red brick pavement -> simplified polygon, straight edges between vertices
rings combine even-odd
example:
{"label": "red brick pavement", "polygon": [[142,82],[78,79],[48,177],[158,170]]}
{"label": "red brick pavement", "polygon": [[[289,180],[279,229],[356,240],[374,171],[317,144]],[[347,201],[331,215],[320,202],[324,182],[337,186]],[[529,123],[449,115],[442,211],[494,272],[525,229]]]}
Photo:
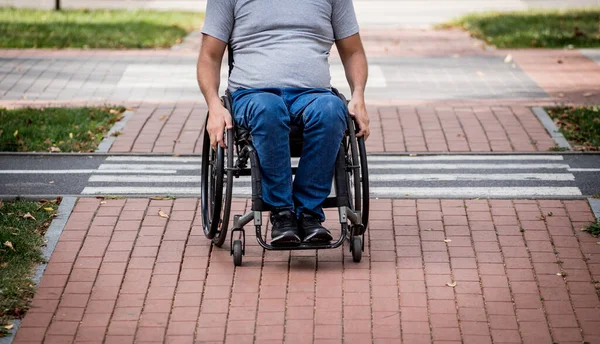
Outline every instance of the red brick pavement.
{"label": "red brick pavement", "polygon": [[557,98],[559,103],[563,103],[595,105],[600,103],[600,65],[575,50],[528,50],[500,51],[512,56],[521,69],[551,96]]}
{"label": "red brick pavement", "polygon": [[[369,109],[371,120],[371,136],[368,147],[369,152],[466,152],[470,151],[487,152],[509,152],[546,151],[555,144],[533,113],[526,107],[483,106],[465,107],[373,107]],[[111,152],[142,152],[179,153],[200,152],[202,148],[201,134],[207,110],[201,106],[142,105],[138,110],[111,148]]]}
{"label": "red brick pavement", "polygon": [[[95,342],[120,343],[142,342],[191,343],[195,342],[262,343],[402,342],[407,343],[453,342],[474,343],[600,343],[600,303],[597,291],[600,274],[600,245],[579,228],[594,219],[586,201],[478,200],[375,200],[362,263],[353,263],[347,249],[319,251],[263,253],[250,233],[243,267],[234,269],[227,249],[211,248],[201,231],[197,199],[160,200],[134,199],[112,200],[80,199],[62,234],[41,281],[33,303],[18,332],[15,343]],[[233,211],[240,214],[247,206],[247,200],[234,200]],[[335,228],[335,212],[330,212],[329,226]],[[169,220],[158,216],[159,208],[170,215]]]}
{"label": "red brick pavement", "polygon": [[[449,56],[457,54],[475,54],[486,55],[491,53],[485,50],[485,43],[471,37],[468,33],[461,30],[400,29],[381,29],[367,28],[361,30],[360,34],[368,57],[403,56]],[[338,52],[334,49],[331,53],[335,56]]]}

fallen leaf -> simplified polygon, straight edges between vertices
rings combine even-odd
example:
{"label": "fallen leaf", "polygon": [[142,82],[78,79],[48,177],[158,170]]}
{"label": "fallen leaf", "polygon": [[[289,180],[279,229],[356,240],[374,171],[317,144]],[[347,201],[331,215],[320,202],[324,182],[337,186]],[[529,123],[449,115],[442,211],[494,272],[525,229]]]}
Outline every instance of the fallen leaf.
{"label": "fallen leaf", "polygon": [[23,214],[23,218],[27,218],[25,219],[29,218],[35,220],[36,220],[34,216],[32,216],[29,212],[27,213],[24,215]]}
{"label": "fallen leaf", "polygon": [[61,152],[60,148],[55,146],[53,146],[49,148],[49,151],[52,152]]}
{"label": "fallen leaf", "polygon": [[39,207],[35,210],[38,211],[43,208],[47,206],[48,206],[49,203],[50,202],[44,199],[43,199],[38,202],[40,203]]}
{"label": "fallen leaf", "polygon": [[504,63],[508,64],[509,63],[512,61],[512,55],[510,54],[508,54],[504,60]]}
{"label": "fallen leaf", "polygon": [[44,211],[51,212],[55,210],[51,207],[47,207],[43,209],[46,210]]}
{"label": "fallen leaf", "polygon": [[159,119],[162,121],[166,120],[168,117],[168,115],[164,115]]}
{"label": "fallen leaf", "polygon": [[3,203],[0,199],[0,208],[2,208],[4,204]]}
{"label": "fallen leaf", "polygon": [[431,231],[434,229],[430,228],[425,228],[424,231]]}
{"label": "fallen leaf", "polygon": [[15,138],[18,134],[18,130],[15,130],[14,134],[13,135]]}
{"label": "fallen leaf", "polygon": [[452,281],[454,282],[447,282],[446,285],[450,287],[455,287],[457,285],[456,281]]}
{"label": "fallen leaf", "polygon": [[105,204],[108,202],[105,201],[101,201],[100,204]]}
{"label": "fallen leaf", "polygon": [[418,154],[413,154],[415,153],[409,155],[412,157],[418,156],[416,155]]}
{"label": "fallen leaf", "polygon": [[118,110],[114,109],[110,109],[109,112],[111,114],[119,114],[120,112]]}
{"label": "fallen leaf", "polygon": [[3,327],[8,330],[9,330],[13,328],[15,326],[12,324],[10,324]]}
{"label": "fallen leaf", "polygon": [[54,184],[56,182],[53,181],[49,181],[49,184]]}
{"label": "fallen leaf", "polygon": [[452,241],[451,239],[445,239],[444,242],[448,243]]}
{"label": "fallen leaf", "polygon": [[0,264],[0,268],[4,268],[8,266],[9,265],[8,262],[4,262]]}
{"label": "fallen leaf", "polygon": [[583,96],[586,97],[590,97],[596,94],[592,92],[586,92],[588,93],[584,93]]}
{"label": "fallen leaf", "polygon": [[14,251],[16,250],[14,248],[12,242],[8,241],[5,241],[3,245],[9,248]]}
{"label": "fallen leaf", "polygon": [[73,133],[69,133],[69,138],[72,139],[73,139]]}
{"label": "fallen leaf", "polygon": [[159,209],[158,213],[160,217],[165,218],[167,218],[168,220],[169,217],[163,210],[159,208]]}
{"label": "fallen leaf", "polygon": [[564,62],[560,59],[558,59],[557,62],[558,64],[562,64]]}

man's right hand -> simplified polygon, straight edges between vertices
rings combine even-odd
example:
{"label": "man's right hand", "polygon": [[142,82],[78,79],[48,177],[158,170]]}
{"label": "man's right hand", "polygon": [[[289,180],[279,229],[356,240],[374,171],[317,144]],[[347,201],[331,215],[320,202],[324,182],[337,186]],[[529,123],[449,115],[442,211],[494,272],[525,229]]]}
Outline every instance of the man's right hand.
{"label": "man's right hand", "polygon": [[233,123],[231,115],[227,109],[219,102],[215,105],[213,107],[209,107],[209,114],[207,126],[207,130],[210,138],[210,142],[212,149],[216,150],[217,142],[221,147],[226,148],[226,144],[224,141],[224,133],[225,129],[233,128]]}

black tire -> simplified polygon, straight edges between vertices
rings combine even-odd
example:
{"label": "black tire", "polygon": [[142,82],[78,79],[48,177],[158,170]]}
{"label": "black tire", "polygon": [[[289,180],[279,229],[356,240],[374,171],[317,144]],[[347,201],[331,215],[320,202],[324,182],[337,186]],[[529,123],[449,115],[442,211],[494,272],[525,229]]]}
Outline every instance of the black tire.
{"label": "black tire", "polygon": [[360,159],[360,181],[362,189],[362,224],[366,230],[369,218],[370,201],[369,182],[368,168],[367,155],[364,137],[357,138],[358,142],[358,146]]}
{"label": "black tire", "polygon": [[235,240],[233,243],[233,260],[234,266],[241,266],[242,264],[242,244],[241,240]]}
{"label": "black tire", "polygon": [[220,226],[212,239],[213,244],[218,247],[221,247],[225,241],[229,224],[230,213],[232,200],[233,176],[233,161],[234,153],[233,130],[229,129],[226,134],[225,140],[227,144],[227,148],[224,150],[225,154],[225,159],[227,168],[223,179],[224,188],[223,209],[221,217],[221,226]]}
{"label": "black tire", "polygon": [[358,170],[349,169],[347,172],[347,178],[350,203],[350,208],[355,211],[361,211],[362,221],[363,227],[366,228],[368,224],[369,212],[369,188],[368,169],[366,148],[363,137],[356,137],[356,130],[355,123],[352,119],[348,125],[348,135],[346,145],[346,151],[347,159],[352,166],[361,166]]}
{"label": "black tire", "polygon": [[227,134],[228,144],[227,151],[218,145],[216,152],[210,146],[210,139],[205,125],[202,154],[201,179],[201,207],[203,231],[206,237],[213,240],[213,243],[217,246],[221,246],[225,240],[227,228],[229,224],[229,217],[231,205],[232,185],[233,178],[231,169],[225,170],[225,160],[228,159],[227,163],[228,167],[233,165],[233,144],[229,144],[230,136],[232,142],[232,134]]}
{"label": "black tire", "polygon": [[353,236],[351,240],[351,249],[354,263],[355,262],[360,262],[362,257],[362,241],[360,236]]}
{"label": "black tire", "polygon": [[217,147],[216,151],[211,148],[209,135],[206,129],[206,124],[208,121],[208,114],[205,125],[202,154],[201,177],[201,201],[202,222],[204,234],[208,239],[212,239],[218,230],[219,225],[222,200],[222,188],[224,164],[223,151],[222,147]]}

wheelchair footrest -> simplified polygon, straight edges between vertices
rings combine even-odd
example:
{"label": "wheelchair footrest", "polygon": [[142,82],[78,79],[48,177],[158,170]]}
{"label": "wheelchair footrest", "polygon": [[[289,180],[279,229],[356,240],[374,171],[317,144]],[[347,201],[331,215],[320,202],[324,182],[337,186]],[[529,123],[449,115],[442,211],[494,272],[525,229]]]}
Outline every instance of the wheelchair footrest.
{"label": "wheelchair footrest", "polygon": [[337,242],[321,243],[302,243],[298,245],[294,246],[273,246],[264,242],[259,241],[260,245],[264,248],[268,250],[305,250],[324,249],[328,249],[335,248],[339,247],[341,243]]}

